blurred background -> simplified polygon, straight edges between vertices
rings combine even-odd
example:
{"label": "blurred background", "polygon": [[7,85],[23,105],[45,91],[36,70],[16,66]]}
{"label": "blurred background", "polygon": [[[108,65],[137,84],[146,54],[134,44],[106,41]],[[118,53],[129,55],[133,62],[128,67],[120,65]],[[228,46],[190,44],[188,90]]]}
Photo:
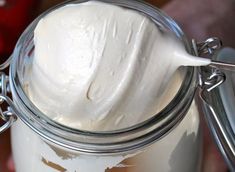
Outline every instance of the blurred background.
{"label": "blurred background", "polygon": [[[161,8],[178,22],[189,37],[190,38],[195,38],[201,41],[211,36],[217,36],[223,39],[225,46],[235,47],[235,24],[234,20],[235,16],[235,7],[234,0],[223,0],[225,1],[217,0],[170,0],[146,0],[157,7]],[[0,63],[3,63],[12,53],[17,40],[22,32],[27,26],[36,16],[52,6],[63,1],[61,0],[0,0]],[[228,171],[226,166],[223,162],[223,160],[218,152],[217,148],[211,140],[211,137],[207,129],[206,125],[204,125],[204,144],[206,145],[204,150],[205,154],[202,161],[207,163],[203,165],[203,172],[224,172]],[[9,160],[11,155],[10,140],[10,135],[9,130],[0,135],[0,172],[13,172],[13,165],[11,160]],[[0,118],[0,125],[3,123]]]}

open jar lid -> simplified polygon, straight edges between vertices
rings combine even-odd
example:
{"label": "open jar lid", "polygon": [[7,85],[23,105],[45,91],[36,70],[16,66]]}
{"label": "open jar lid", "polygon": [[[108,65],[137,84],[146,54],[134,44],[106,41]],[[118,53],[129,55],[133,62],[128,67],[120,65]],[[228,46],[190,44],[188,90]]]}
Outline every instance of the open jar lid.
{"label": "open jar lid", "polygon": [[[227,119],[229,122],[233,131],[233,134],[235,134],[235,114],[234,116],[235,108],[235,71],[225,71],[224,69],[223,73],[224,72],[226,76],[226,80],[219,88],[219,93],[221,97],[225,110],[225,111],[227,115]],[[218,60],[222,60],[231,63],[235,63],[235,58],[233,58],[231,57],[235,57],[235,49],[227,48],[223,48],[219,53],[217,57]]]}
{"label": "open jar lid", "polygon": [[[215,141],[230,169],[233,171],[235,170],[235,114],[234,116],[235,108],[235,70],[226,70],[220,69],[220,74],[224,74],[225,81],[220,86],[215,88],[211,90],[206,93],[205,92],[201,94],[201,98],[204,100],[203,105],[203,111],[204,109],[206,119],[212,134],[214,137]],[[225,48],[221,49],[215,57],[214,55],[214,60],[222,61],[235,64],[235,50],[231,48]],[[202,69],[203,72],[209,72],[203,69]],[[211,69],[215,72],[216,69]]]}

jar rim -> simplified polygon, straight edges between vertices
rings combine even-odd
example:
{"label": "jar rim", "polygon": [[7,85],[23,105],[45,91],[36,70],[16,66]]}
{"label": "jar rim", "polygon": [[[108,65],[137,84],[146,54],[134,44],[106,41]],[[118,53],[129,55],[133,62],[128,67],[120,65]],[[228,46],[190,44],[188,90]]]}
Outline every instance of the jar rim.
{"label": "jar rim", "polygon": [[[145,121],[127,128],[118,130],[97,132],[93,131],[87,131],[71,128],[58,123],[49,118],[37,109],[31,102],[24,91],[23,87],[21,83],[17,68],[17,60],[27,37],[28,33],[33,33],[34,29],[41,18],[56,9],[68,4],[80,3],[90,1],[88,0],[71,0],[58,5],[43,13],[31,23],[21,36],[18,41],[14,51],[10,67],[10,84],[13,98],[19,110],[19,114],[17,114],[24,123],[45,139],[64,147],[74,150],[86,153],[93,153],[105,154],[125,152],[139,149],[150,144],[166,135],[170,131],[182,120],[193,98],[196,86],[197,86],[196,75],[196,68],[192,67],[187,67],[187,72],[180,90],[170,103],[161,111]],[[138,1],[126,0],[95,0],[103,2],[109,3],[134,10],[140,11],[149,17],[160,26],[167,27],[179,37],[184,43],[188,51],[192,53],[191,47],[183,32],[174,20],[155,7],[145,2],[137,0]]]}

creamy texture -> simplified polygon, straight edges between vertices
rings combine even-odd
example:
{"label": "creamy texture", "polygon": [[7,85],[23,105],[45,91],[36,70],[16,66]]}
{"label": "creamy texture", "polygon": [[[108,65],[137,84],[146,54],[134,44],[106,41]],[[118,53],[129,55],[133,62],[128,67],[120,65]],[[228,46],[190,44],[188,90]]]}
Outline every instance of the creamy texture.
{"label": "creamy texture", "polygon": [[[147,119],[158,112],[163,107],[169,103],[180,88],[184,76],[177,68],[183,65],[207,65],[210,61],[193,57],[186,53],[184,46],[173,36],[159,29],[150,19],[141,13],[116,6],[94,1],[84,3],[64,6],[46,15],[38,24],[35,30],[34,39],[35,49],[32,65],[27,67],[26,71],[25,88],[29,97],[38,108],[49,117],[67,126],[89,130],[112,130],[130,126]],[[199,120],[197,108],[193,103],[186,116],[181,123],[165,137],[143,150],[126,155],[101,156],[89,155],[66,149],[42,139],[19,120],[12,128],[12,140],[13,154],[17,172],[49,172],[53,171],[84,172],[154,172],[158,171],[167,172],[197,172],[200,156],[200,143]]]}
{"label": "creamy texture", "polygon": [[155,23],[143,14],[135,11],[104,3],[93,1],[87,2],[75,5],[67,5],[52,12],[46,16],[38,23],[34,34],[35,52],[29,82],[29,86],[28,90],[30,98],[39,109],[51,118],[62,124],[81,129],[92,130],[103,130],[118,129],[130,126],[142,121],[155,114],[159,111],[159,105],[167,84],[173,74],[179,66],[186,65],[205,65],[209,63],[209,60],[203,60],[195,58],[186,53],[184,46],[171,35],[159,30]]}

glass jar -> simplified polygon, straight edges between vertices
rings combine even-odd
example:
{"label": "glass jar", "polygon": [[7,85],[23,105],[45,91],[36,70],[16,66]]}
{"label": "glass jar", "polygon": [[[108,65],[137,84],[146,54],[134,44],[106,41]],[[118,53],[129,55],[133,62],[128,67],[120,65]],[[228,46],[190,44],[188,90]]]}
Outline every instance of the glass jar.
{"label": "glass jar", "polygon": [[[31,61],[34,55],[33,32],[39,20],[53,10],[69,3],[81,3],[87,0],[77,0],[64,3],[44,13],[31,23],[19,39],[12,56],[0,69],[6,66],[10,61],[9,77],[2,73],[1,82],[1,102],[5,102],[9,104],[9,109],[2,110],[1,117],[7,122],[0,130],[4,130],[8,127],[15,121],[17,117],[19,118],[11,127],[13,155],[17,172],[49,172],[53,171],[66,172],[90,172],[94,171],[99,172],[141,172],[145,171],[152,172],[195,172],[200,171],[201,157],[202,148],[201,141],[201,130],[198,110],[194,100],[194,95],[198,85],[202,85],[198,77],[199,72],[198,68],[192,67],[187,67],[182,78],[179,81],[179,89],[176,88],[174,97],[161,111],[149,119],[136,125],[126,128],[112,131],[94,132],[80,130],[67,127],[60,124],[50,119],[36,108],[29,99],[27,95],[25,82]],[[170,18],[157,9],[143,2],[127,0],[101,0],[104,2],[139,11],[150,17],[155,22],[158,27],[166,29],[176,35],[184,44],[188,52],[197,55],[198,51],[195,42],[191,44],[177,24]],[[12,94],[13,101],[7,96],[9,90]]]}

